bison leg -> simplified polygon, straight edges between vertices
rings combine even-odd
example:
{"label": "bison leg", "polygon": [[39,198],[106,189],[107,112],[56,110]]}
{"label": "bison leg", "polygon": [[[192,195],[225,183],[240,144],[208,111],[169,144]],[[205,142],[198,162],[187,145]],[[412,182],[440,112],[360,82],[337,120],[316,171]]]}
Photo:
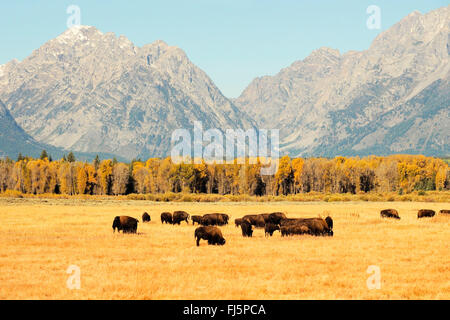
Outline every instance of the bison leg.
{"label": "bison leg", "polygon": [[197,237],[196,241],[196,245],[199,246],[200,237]]}

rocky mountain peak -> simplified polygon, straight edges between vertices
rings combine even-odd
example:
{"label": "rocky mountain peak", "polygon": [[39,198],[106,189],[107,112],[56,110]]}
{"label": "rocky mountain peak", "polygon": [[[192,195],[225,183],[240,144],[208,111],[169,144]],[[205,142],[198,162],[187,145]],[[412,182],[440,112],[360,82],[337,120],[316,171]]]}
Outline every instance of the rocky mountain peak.
{"label": "rocky mountain peak", "polygon": [[63,148],[81,152],[100,152],[116,154],[125,158],[159,156],[167,155],[171,147],[170,142],[171,134],[175,129],[192,127],[195,121],[202,121],[205,127],[223,128],[250,127],[255,123],[250,117],[236,108],[220,91],[206,74],[189,60],[183,50],[159,40],[139,48],[124,36],[100,32],[95,27],[81,26],[69,29],[55,39],[46,43],[17,65],[8,67],[8,80],[0,76],[0,98],[4,99],[12,114],[23,129],[39,141]]}
{"label": "rocky mountain peak", "polygon": [[[109,32],[103,33],[94,27],[82,26],[72,28],[46,43],[22,61],[12,61],[0,67],[0,98],[10,110],[0,108],[0,124],[6,133],[10,127],[25,141],[34,138],[41,143],[79,152],[100,152],[118,155],[125,158],[167,156],[171,147],[170,141],[172,130],[192,127],[194,121],[202,121],[204,128],[248,128],[254,126],[271,129],[280,129],[281,151],[296,156],[321,156],[405,153],[423,153],[431,155],[445,155],[450,153],[450,101],[448,88],[450,75],[449,52],[449,6],[424,14],[415,11],[387,30],[379,34],[367,50],[341,53],[336,49],[321,47],[302,60],[296,61],[273,76],[257,77],[243,92],[240,97],[232,101],[224,97],[206,73],[191,62],[183,50],[159,40],[138,48],[126,37]],[[12,139],[8,149],[21,144]]]}
{"label": "rocky mountain peak", "polygon": [[315,50],[305,59],[297,61],[273,76],[255,79],[234,102],[252,115],[261,126],[280,129],[283,150],[294,155],[345,155],[400,152],[422,152],[441,155],[449,153],[450,130],[432,130],[433,127],[448,128],[450,124],[449,92],[444,89],[449,80],[449,6],[423,14],[414,12],[376,37],[369,49],[361,52],[353,51],[340,55],[337,50],[322,48]]}

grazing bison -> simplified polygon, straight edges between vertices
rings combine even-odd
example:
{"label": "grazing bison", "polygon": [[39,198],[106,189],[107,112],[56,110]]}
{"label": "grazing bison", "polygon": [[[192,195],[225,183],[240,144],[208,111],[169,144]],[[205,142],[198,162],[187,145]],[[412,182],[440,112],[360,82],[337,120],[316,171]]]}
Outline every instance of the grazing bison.
{"label": "grazing bison", "polygon": [[270,214],[269,215],[269,222],[270,222],[274,224],[280,224],[281,220],[285,219],[287,218],[285,214],[281,212],[275,212]]}
{"label": "grazing bison", "polygon": [[227,223],[228,225],[229,219],[230,218],[228,214],[221,214],[226,225]]}
{"label": "grazing bison", "polygon": [[183,211],[175,211],[173,214],[172,223],[180,225],[182,221],[186,221],[187,225],[188,223],[189,215],[187,212]]}
{"label": "grazing bison", "polygon": [[280,226],[272,223],[266,223],[265,228],[265,236],[269,236],[267,235],[273,236],[273,234],[276,230],[280,230]]}
{"label": "grazing bison", "polygon": [[113,228],[113,232],[115,232],[116,227],[118,231],[122,231],[122,233],[136,233],[137,229],[137,226],[139,221],[137,219],[127,216],[116,216],[114,219],[112,227]]}
{"label": "grazing bison", "polygon": [[142,216],[142,220],[145,224],[145,222],[150,222],[151,220],[151,219],[150,215],[146,212],[144,212]]}
{"label": "grazing bison", "polygon": [[280,228],[281,236],[284,237],[284,236],[297,235],[307,234],[312,233],[307,225],[308,224],[294,224],[290,225],[287,225],[283,226]]}
{"label": "grazing bison", "polygon": [[435,215],[435,211],[433,210],[426,209],[422,209],[418,211],[418,218],[429,217],[433,217]]}
{"label": "grazing bison", "polygon": [[329,226],[325,220],[320,218],[314,218],[316,219],[307,220],[306,219],[305,224],[309,229],[309,230],[312,235],[321,236],[333,236],[333,231]]}
{"label": "grazing bison", "polygon": [[444,210],[440,210],[440,214],[450,214],[450,210],[446,210],[442,209]]}
{"label": "grazing bison", "polygon": [[242,224],[243,219],[242,218],[238,218],[236,219],[235,220],[235,226],[238,227]]}
{"label": "grazing bison", "polygon": [[221,226],[227,224],[228,222],[228,215],[223,214],[219,213],[213,213],[209,214],[205,214],[202,218],[200,222],[201,225],[206,226],[212,226],[217,225]]}
{"label": "grazing bison", "polygon": [[202,227],[198,227],[195,231],[196,244],[199,246],[200,239],[207,240],[209,245],[224,245],[226,241],[223,236],[219,228],[211,226],[200,226]]}
{"label": "grazing bison", "polygon": [[191,215],[192,224],[195,225],[195,223],[200,224],[202,217],[203,216],[197,215],[193,215],[192,217]]}
{"label": "grazing bison", "polygon": [[262,216],[264,220],[265,224],[270,223],[270,214],[266,213],[262,213],[264,214],[259,214],[259,216]]}
{"label": "grazing bison", "polygon": [[302,218],[287,218],[280,220],[279,225],[281,226],[285,226],[300,223],[305,219]]}
{"label": "grazing bison", "polygon": [[161,220],[162,224],[166,223],[168,224],[172,224],[172,213],[168,212],[164,212],[162,213],[161,214]]}
{"label": "grazing bison", "polygon": [[332,227],[333,223],[331,217],[326,217],[330,219],[325,220],[321,218],[293,218],[295,219],[290,218],[281,220],[280,226],[288,226],[301,224],[305,224],[309,229],[309,233],[313,235],[320,236],[322,235],[333,236],[333,232]]}
{"label": "grazing bison", "polygon": [[252,237],[253,232],[252,227],[252,225],[249,220],[245,219],[242,219],[242,220],[241,224],[240,224],[243,237]]}
{"label": "grazing bison", "polygon": [[389,218],[400,219],[399,215],[397,211],[398,210],[392,209],[383,209],[385,210],[381,210],[380,215],[383,218]]}
{"label": "grazing bison", "polygon": [[259,215],[247,215],[243,217],[244,221],[246,218],[251,224],[251,225],[256,227],[257,228],[264,228],[265,226],[265,222],[263,216]]}
{"label": "grazing bison", "polygon": [[333,221],[331,217],[329,216],[328,215],[325,219],[325,221],[327,224],[330,230],[334,229],[333,228]]}

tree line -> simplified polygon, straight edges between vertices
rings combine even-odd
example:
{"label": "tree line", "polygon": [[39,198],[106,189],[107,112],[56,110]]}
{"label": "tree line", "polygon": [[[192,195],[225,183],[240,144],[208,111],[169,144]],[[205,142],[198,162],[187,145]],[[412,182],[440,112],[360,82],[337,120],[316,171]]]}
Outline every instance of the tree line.
{"label": "tree line", "polygon": [[115,159],[100,160],[98,157],[92,162],[77,161],[72,153],[59,160],[52,160],[44,150],[39,159],[19,155],[16,161],[7,158],[0,161],[0,191],[13,190],[30,194],[61,194],[74,195],[78,194],[101,195],[151,194],[173,192],[218,194],[223,195],[231,194],[236,195],[242,194],[259,196],[272,195],[286,195],[312,192],[333,193],[345,193],[390,192],[407,193],[417,190],[450,190],[450,172],[448,164],[441,159],[419,155],[393,155],[385,157],[371,156],[363,158],[355,157],[315,158],[291,158],[287,156],[280,158],[277,173],[269,176],[259,174],[263,164],[258,160],[251,163],[248,158],[240,164],[236,159],[233,164],[182,163],[174,164],[169,156],[163,159],[151,158],[145,161],[134,160],[129,163],[119,162]]}

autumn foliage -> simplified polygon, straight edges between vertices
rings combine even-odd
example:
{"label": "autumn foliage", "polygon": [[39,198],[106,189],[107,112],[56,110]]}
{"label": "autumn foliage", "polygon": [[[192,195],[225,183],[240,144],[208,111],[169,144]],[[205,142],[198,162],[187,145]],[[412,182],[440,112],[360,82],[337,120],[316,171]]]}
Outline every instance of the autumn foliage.
{"label": "autumn foliage", "polygon": [[91,163],[82,162],[66,159],[52,161],[45,157],[38,159],[23,157],[14,162],[8,159],[0,161],[0,192],[15,191],[26,194],[106,195],[177,193],[200,193],[226,195],[276,196],[315,192],[357,194],[371,192],[386,192],[409,193],[416,190],[450,190],[450,173],[448,164],[441,159],[430,157],[410,155],[394,155],[386,157],[371,156],[366,158],[350,157],[295,159],[285,156],[280,159],[278,170],[273,176],[260,175],[261,161],[251,165],[248,159],[241,165],[236,159],[233,164],[194,164],[188,163],[174,164],[169,157],[164,159],[152,158],[145,161],[134,161],[130,163],[124,163],[113,160],[96,160]]}

